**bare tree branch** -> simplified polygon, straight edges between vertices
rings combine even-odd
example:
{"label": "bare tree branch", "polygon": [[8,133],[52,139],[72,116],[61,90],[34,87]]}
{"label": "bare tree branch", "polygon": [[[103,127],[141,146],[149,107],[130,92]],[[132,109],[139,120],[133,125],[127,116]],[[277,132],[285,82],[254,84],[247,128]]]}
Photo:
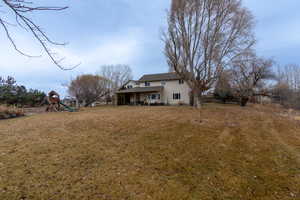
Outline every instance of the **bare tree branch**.
{"label": "bare tree branch", "polygon": [[[29,31],[38,42],[54,64],[63,70],[71,70],[75,68],[80,64],[74,66],[68,67],[63,66],[62,62],[65,58],[57,58],[56,53],[52,51],[49,45],[63,46],[67,43],[59,43],[54,41],[49,38],[47,34],[43,31],[41,27],[39,26],[32,20],[26,14],[42,11],[61,11],[66,9],[69,7],[63,7],[39,6],[35,7],[33,2],[24,0],[2,0],[3,4],[13,13],[15,17],[16,25],[22,28],[27,31]],[[4,21],[3,17],[0,16],[0,24],[5,31],[6,35],[10,42],[13,46],[16,51],[22,55],[29,57],[40,57],[38,56],[33,56],[26,53],[18,48],[9,30],[8,25],[12,25]]]}

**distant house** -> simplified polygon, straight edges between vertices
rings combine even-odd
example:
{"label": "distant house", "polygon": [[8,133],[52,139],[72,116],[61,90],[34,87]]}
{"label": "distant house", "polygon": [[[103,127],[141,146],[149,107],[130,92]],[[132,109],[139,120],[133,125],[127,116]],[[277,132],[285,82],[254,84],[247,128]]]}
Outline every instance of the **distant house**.
{"label": "distant house", "polygon": [[181,79],[176,73],[164,73],[160,74],[151,74],[142,76],[139,80],[135,81],[133,80],[129,81],[120,89],[116,92],[117,100],[117,105],[156,105],[154,104],[163,105],[171,105],[190,104],[190,95],[191,91],[189,87],[185,81]]}

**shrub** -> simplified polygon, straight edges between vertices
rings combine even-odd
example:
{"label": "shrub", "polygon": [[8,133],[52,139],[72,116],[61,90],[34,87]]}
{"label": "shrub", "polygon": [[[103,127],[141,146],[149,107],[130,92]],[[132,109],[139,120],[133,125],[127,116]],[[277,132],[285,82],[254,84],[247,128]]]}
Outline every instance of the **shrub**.
{"label": "shrub", "polygon": [[40,105],[43,101],[47,95],[43,92],[38,90],[32,90],[34,89],[27,90],[25,86],[19,85],[17,85],[15,80],[13,77],[9,77],[5,78],[0,77],[0,104],[12,105],[16,105],[21,107],[25,106],[29,106],[31,107]]}
{"label": "shrub", "polygon": [[18,117],[24,116],[24,111],[21,109],[15,107],[11,107],[0,105],[0,120],[2,119],[6,119]]}

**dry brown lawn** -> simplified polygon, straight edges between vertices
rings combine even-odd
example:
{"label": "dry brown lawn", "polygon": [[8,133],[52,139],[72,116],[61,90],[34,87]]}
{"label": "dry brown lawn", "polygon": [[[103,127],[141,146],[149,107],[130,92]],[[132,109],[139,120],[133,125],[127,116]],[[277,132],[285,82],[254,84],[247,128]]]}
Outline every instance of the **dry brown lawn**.
{"label": "dry brown lawn", "polygon": [[55,113],[34,115],[29,117],[0,121],[0,199],[19,200],[126,200],[145,200],[149,199],[166,200],[234,200],[300,200],[300,122],[280,115],[280,108],[253,106],[242,108],[232,105],[206,105],[201,111],[187,107],[103,107],[85,110],[77,113]]}

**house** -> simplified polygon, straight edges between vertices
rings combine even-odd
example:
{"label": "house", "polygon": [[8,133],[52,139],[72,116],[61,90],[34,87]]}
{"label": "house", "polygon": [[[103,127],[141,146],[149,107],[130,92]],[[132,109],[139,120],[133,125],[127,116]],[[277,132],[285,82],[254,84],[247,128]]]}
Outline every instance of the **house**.
{"label": "house", "polygon": [[135,81],[133,80],[129,81],[120,89],[116,92],[117,100],[117,105],[172,105],[189,104],[191,103],[190,96],[191,90],[185,81],[180,78],[177,74],[172,72],[173,73],[151,74],[142,76],[139,80]]}

